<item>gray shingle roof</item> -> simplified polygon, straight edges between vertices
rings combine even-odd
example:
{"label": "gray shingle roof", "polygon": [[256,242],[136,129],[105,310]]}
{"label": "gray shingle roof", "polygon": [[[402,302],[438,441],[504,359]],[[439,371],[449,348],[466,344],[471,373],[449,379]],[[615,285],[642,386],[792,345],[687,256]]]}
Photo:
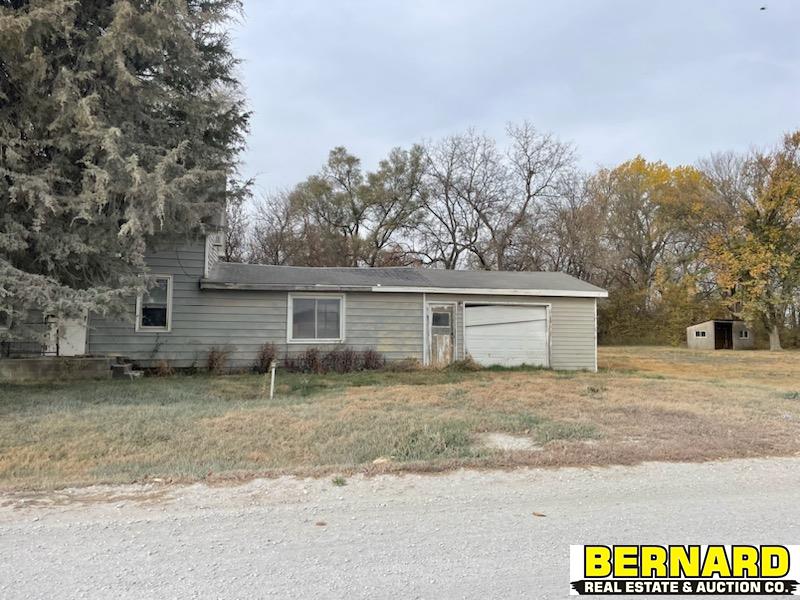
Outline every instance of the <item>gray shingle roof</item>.
{"label": "gray shingle roof", "polygon": [[605,290],[561,272],[454,271],[450,270],[406,267],[377,268],[341,267],[300,267],[227,263],[217,263],[210,274],[200,285],[204,288],[227,289],[317,290],[322,291],[371,290],[378,287],[405,288],[412,290],[458,289],[465,290],[502,290],[529,291],[531,295],[561,295],[556,292],[569,292],[573,295],[605,296]]}

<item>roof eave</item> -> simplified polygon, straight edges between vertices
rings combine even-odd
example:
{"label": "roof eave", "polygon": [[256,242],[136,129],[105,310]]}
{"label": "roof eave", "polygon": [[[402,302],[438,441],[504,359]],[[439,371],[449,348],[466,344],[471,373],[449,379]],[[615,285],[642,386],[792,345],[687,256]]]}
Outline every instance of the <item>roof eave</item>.
{"label": "roof eave", "polygon": [[287,284],[251,283],[233,282],[223,282],[214,280],[200,279],[200,289],[219,290],[241,290],[264,291],[302,291],[325,292],[363,291],[370,292],[371,286],[357,286],[314,284],[305,285]]}
{"label": "roof eave", "polygon": [[306,285],[257,283],[223,282],[214,280],[202,279],[200,283],[200,289],[231,290],[334,292],[354,291],[388,293],[419,293],[473,295],[539,296],[548,297],[606,298],[609,292],[603,290],[517,289],[491,288],[456,288],[401,286],[367,286],[345,285],[315,284]]}
{"label": "roof eave", "polygon": [[443,294],[476,295],[499,295],[522,296],[563,297],[604,298],[608,297],[608,292],[602,289],[592,290],[533,289],[479,288],[457,288],[429,287],[375,286],[370,291],[377,292],[403,292]]}

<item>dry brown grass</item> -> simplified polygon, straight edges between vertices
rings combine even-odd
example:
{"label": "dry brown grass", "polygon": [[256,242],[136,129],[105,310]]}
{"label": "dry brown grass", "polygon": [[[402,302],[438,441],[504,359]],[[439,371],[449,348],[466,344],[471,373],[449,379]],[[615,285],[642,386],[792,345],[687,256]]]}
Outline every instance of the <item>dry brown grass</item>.
{"label": "dry brown grass", "polygon": [[[697,461],[725,458],[796,454],[800,449],[800,353],[738,352],[700,352],[659,348],[601,348],[599,374],[542,371],[367,373],[320,376],[279,374],[278,396],[271,401],[263,396],[263,376],[149,378],[134,382],[102,382],[15,386],[0,391],[0,487],[29,489],[102,482],[125,482],[151,480],[222,480],[283,473],[315,474],[449,469],[463,466],[490,467],[630,464],[647,460]],[[534,450],[501,450],[480,446],[480,433],[497,432],[530,437],[539,447]]]}

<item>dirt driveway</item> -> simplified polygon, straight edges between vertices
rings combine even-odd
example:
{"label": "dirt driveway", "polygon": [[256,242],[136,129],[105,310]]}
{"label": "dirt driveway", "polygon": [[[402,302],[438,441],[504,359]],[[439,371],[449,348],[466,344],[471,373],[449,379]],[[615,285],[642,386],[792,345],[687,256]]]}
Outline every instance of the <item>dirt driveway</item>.
{"label": "dirt driveway", "polygon": [[212,488],[202,484],[180,487],[130,486],[0,495],[0,598],[420,598],[564,598],[568,590],[568,549],[570,543],[795,543],[800,532],[800,489],[796,480],[800,457],[691,464],[653,463],[638,466],[584,469],[522,469],[504,472],[459,471],[443,475],[355,477],[338,487],[328,479],[255,480],[242,485]]}

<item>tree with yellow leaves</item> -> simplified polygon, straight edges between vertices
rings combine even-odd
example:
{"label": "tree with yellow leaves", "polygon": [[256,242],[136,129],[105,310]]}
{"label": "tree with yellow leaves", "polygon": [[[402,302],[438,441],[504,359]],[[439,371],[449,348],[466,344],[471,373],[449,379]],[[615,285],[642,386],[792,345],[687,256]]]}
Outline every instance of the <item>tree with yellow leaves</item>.
{"label": "tree with yellow leaves", "polygon": [[606,216],[605,232],[603,236],[604,245],[608,253],[609,284],[615,287],[644,293],[640,295],[645,304],[641,309],[646,309],[655,287],[657,270],[666,266],[671,270],[683,275],[682,263],[697,255],[697,237],[691,229],[703,207],[707,192],[705,177],[696,169],[688,166],[671,167],[660,161],[650,162],[639,156],[610,170],[603,169],[592,178],[591,187],[594,200]]}
{"label": "tree with yellow leaves", "polygon": [[752,323],[761,323],[769,333],[770,350],[781,350],[781,331],[800,284],[800,131],[785,136],[782,145],[770,152],[754,152],[742,159],[729,156],[715,157],[707,164],[714,190],[711,202],[719,207],[721,226],[708,236],[707,257],[721,287],[731,290],[736,314]]}

